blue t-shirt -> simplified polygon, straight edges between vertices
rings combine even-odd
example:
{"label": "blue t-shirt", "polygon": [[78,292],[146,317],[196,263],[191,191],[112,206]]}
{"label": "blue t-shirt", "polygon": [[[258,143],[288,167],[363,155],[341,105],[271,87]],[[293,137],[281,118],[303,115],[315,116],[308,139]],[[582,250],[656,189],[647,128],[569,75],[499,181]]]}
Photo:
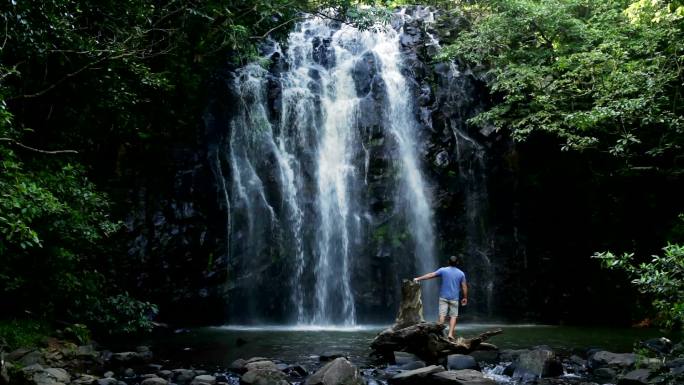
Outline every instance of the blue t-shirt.
{"label": "blue t-shirt", "polygon": [[458,300],[460,293],[461,283],[465,281],[465,274],[460,269],[450,266],[448,267],[443,267],[434,272],[436,275],[442,278],[439,297],[449,300]]}

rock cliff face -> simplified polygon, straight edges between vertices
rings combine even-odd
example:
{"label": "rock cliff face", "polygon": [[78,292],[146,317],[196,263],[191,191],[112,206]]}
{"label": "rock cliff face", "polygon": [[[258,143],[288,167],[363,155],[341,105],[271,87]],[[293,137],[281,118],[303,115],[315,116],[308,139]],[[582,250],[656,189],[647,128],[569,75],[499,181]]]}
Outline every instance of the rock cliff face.
{"label": "rock cliff face", "polygon": [[[285,42],[263,44],[263,64],[217,71],[209,86],[210,100],[203,118],[205,130],[195,142],[168,152],[168,177],[141,184],[131,196],[131,212],[127,226],[133,238],[128,253],[141,261],[133,280],[161,306],[165,320],[206,323],[283,322],[348,323],[391,322],[400,302],[400,281],[444,264],[450,255],[461,254],[472,294],[463,315],[471,319],[550,320],[571,319],[573,302],[566,298],[589,298],[600,309],[614,284],[600,277],[600,270],[584,257],[596,250],[596,239],[582,238],[582,225],[592,207],[570,201],[590,179],[577,170],[591,169],[560,153],[543,140],[515,146],[505,134],[467,124],[468,120],[493,102],[485,83],[485,69],[434,60],[440,46],[452,40],[464,22],[457,11],[445,12],[411,6],[394,14],[391,31],[382,34],[394,44],[331,22],[298,26]],[[556,164],[571,172],[570,177],[581,181],[568,191],[542,186],[567,177],[553,170]],[[425,285],[423,303],[427,320],[436,316],[435,286]],[[548,210],[556,204],[569,204],[567,219],[547,221]],[[629,310],[612,300],[613,316]],[[568,242],[563,232],[579,234]],[[566,276],[555,264],[575,273]]]}
{"label": "rock cliff face", "polygon": [[[328,124],[320,111],[303,117],[312,120],[303,128],[302,117],[306,109],[321,110],[327,82],[318,80],[342,65],[333,34],[344,26],[328,23],[326,32],[310,29],[280,45],[271,42],[262,48],[269,63],[267,70],[256,68],[218,71],[209,88],[212,96],[204,118],[206,129],[199,148],[179,150],[172,162],[178,167],[172,186],[139,189],[130,202],[135,208],[127,226],[135,236],[128,253],[139,256],[147,268],[138,278],[142,287],[153,288],[170,318],[183,320],[187,309],[210,309],[192,315],[201,322],[348,322],[340,313],[355,313],[353,322],[390,321],[398,305],[401,280],[443,264],[449,255],[462,253],[471,288],[470,315],[495,316],[499,301],[507,301],[505,284],[515,269],[502,268],[520,254],[514,224],[515,207],[508,194],[514,187],[515,150],[508,139],[493,131],[473,129],[466,121],[486,106],[490,97],[478,71],[454,62],[437,62],[433,59],[442,42],[448,42],[462,21],[458,13],[448,14],[421,7],[411,7],[397,13],[391,23],[398,37],[399,67],[408,96],[407,119],[415,121],[409,136],[415,156],[402,149],[402,137],[393,129],[398,111],[392,110],[392,78],[381,47],[377,45],[354,58],[349,72],[358,101],[353,111],[353,138],[344,139],[356,143],[345,159],[356,173],[345,192],[349,198],[344,207],[332,206],[334,216],[346,209],[358,224],[334,228],[327,238],[334,249],[321,251],[321,186],[318,182],[321,140],[315,131]],[[308,93],[293,96],[305,101],[293,103],[291,82],[298,80],[289,72],[296,64],[294,54],[286,55],[284,50],[299,43],[295,38],[310,39],[311,59],[320,70],[307,73]],[[412,166],[404,162],[413,155],[425,198],[411,193],[402,171]],[[321,309],[317,296],[344,307],[340,310]],[[420,222],[420,200],[428,204],[429,217]],[[333,282],[339,279],[348,283],[329,287],[319,281]],[[324,263],[309,256],[330,253]],[[431,254],[432,262],[420,264],[424,254]],[[437,308],[426,301],[426,312]],[[324,312],[333,313],[330,319],[320,318]],[[321,280],[323,268],[332,272]],[[295,194],[282,187],[289,182]],[[289,163],[282,154],[298,159]],[[310,95],[312,104],[301,107]],[[169,187],[173,193],[160,199]]]}

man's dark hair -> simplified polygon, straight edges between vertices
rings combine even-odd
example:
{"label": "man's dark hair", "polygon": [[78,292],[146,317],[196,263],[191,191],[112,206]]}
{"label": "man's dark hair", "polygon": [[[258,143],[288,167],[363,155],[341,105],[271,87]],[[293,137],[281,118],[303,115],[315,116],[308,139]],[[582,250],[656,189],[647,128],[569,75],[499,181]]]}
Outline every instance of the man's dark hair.
{"label": "man's dark hair", "polygon": [[457,266],[460,262],[460,258],[454,255],[453,255],[449,258],[448,262],[449,266]]}

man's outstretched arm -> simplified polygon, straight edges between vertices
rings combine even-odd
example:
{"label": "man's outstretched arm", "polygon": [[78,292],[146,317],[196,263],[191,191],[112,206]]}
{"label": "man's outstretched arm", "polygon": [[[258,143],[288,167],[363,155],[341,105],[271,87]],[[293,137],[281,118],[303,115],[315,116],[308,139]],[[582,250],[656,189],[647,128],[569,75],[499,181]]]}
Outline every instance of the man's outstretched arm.
{"label": "man's outstretched arm", "polygon": [[423,280],[433,279],[433,278],[437,277],[437,276],[436,272],[433,272],[414,278],[414,282],[417,282]]}
{"label": "man's outstretched arm", "polygon": [[464,279],[461,283],[461,287],[463,295],[461,300],[461,304],[464,306],[467,305],[468,299],[468,288],[467,284],[465,280]]}

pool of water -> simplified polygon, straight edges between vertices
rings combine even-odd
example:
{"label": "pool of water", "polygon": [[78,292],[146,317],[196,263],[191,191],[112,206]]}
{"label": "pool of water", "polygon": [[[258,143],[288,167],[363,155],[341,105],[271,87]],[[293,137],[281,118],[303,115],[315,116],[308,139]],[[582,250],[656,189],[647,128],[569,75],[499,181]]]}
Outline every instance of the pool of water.
{"label": "pool of water", "polygon": [[[226,367],[235,359],[259,356],[277,359],[290,363],[311,364],[318,361],[319,354],[331,351],[343,352],[357,365],[362,367],[371,364],[369,343],[386,326],[363,326],[346,328],[297,326],[274,326],[268,327],[224,326],[191,329],[151,342],[153,350],[169,361],[186,365]],[[591,347],[597,347],[617,352],[631,351],[636,341],[667,335],[655,329],[634,329],[533,325],[463,324],[457,330],[457,334],[464,337],[474,336],[486,330],[502,328],[504,333],[488,340],[502,349],[516,349],[544,345],[563,351],[583,351]],[[680,336],[668,336],[675,339]]]}

